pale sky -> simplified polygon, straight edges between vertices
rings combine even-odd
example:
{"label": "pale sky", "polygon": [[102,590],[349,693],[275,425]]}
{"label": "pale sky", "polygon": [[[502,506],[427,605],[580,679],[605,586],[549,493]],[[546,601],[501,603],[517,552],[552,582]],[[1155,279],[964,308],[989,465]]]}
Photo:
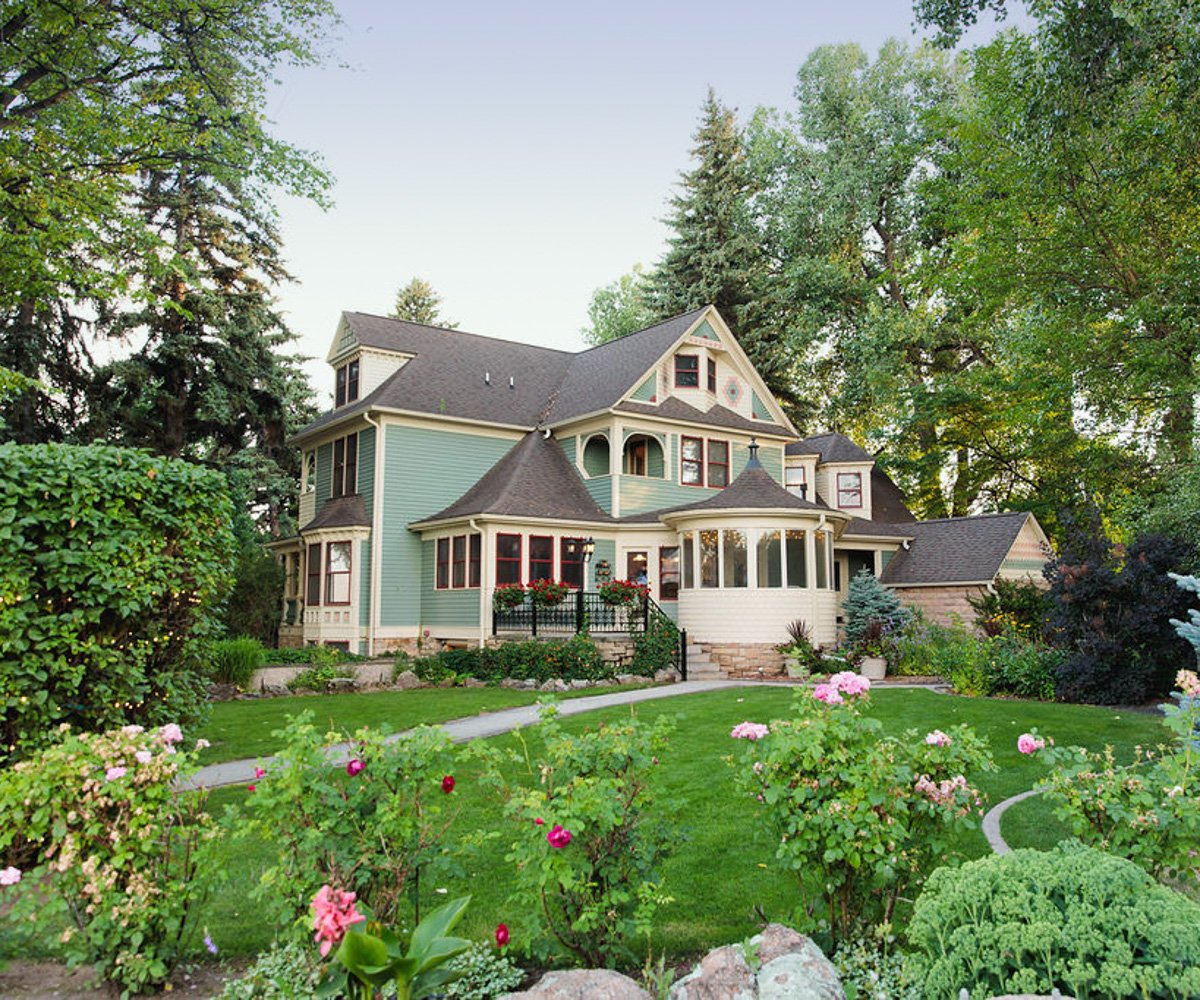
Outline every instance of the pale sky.
{"label": "pale sky", "polygon": [[[872,54],[892,35],[915,43],[911,5],[903,0],[868,0],[714,3],[709,0],[612,0],[603,4],[475,1],[428,3],[341,0],[343,22],[329,67],[288,71],[267,108],[279,136],[320,154],[336,179],[329,211],[295,199],[280,199],[285,256],[297,281],[278,294],[301,353],[318,359],[306,365],[322,407],[330,405],[332,374],[323,362],[341,310],[389,313],[397,289],[415,275],[427,279],[443,297],[443,314],[471,332],[564,349],[579,350],[590,294],[639,263],[653,264],[665,248],[667,203],[681,171],[690,168],[689,149],[708,86],[744,120],[759,104],[790,110],[796,70],[814,47],[829,43],[855,41]],[[991,24],[975,29],[967,42],[983,40],[995,30]]]}

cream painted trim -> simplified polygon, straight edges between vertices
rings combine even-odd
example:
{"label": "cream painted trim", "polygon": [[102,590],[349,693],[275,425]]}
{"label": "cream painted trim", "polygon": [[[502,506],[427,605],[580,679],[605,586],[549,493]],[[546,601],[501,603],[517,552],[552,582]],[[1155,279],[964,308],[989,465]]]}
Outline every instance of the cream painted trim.
{"label": "cream painted trim", "polygon": [[782,515],[789,517],[805,517],[817,519],[819,525],[823,525],[834,517],[849,521],[850,515],[840,511],[807,510],[792,508],[732,508],[728,509],[665,512],[662,516],[663,523],[669,526],[674,522],[680,525],[679,530],[683,530],[683,525],[691,521],[722,521],[735,517],[775,518]]}
{"label": "cream painted trim", "polygon": [[552,527],[561,526],[573,529],[587,529],[594,537],[600,533],[612,533],[621,527],[607,522],[592,522],[588,521],[478,513],[436,521],[410,522],[408,529],[419,534],[423,541],[436,537],[444,532],[446,528],[458,525],[469,524],[472,520],[484,524],[544,526]]}
{"label": "cream painted trim", "polygon": [[283,539],[279,539],[263,543],[263,547],[274,552],[285,554],[290,550],[294,550],[298,552],[303,549],[303,541],[299,534]]}
{"label": "cream painted trim", "polygon": [[514,425],[474,420],[459,417],[427,414],[417,411],[410,411],[399,408],[372,405],[368,409],[338,417],[316,429],[308,432],[302,431],[288,439],[288,443],[297,446],[314,439],[321,443],[324,435],[337,428],[342,435],[347,432],[341,429],[344,423],[357,419],[366,420],[366,414],[375,413],[393,423],[410,426],[430,427],[444,429],[444,424],[461,425],[473,428],[473,432],[484,436],[509,437],[515,434],[516,439],[535,428],[527,425]]}
{"label": "cream painted trim", "polygon": [[914,540],[916,536],[881,536],[844,533],[838,538],[838,542],[868,543],[872,545],[891,545],[898,549],[903,542]]}
{"label": "cream painted trim", "polygon": [[[634,413],[626,411],[612,410],[612,414],[620,416],[624,420],[643,420],[657,423],[670,428],[679,427],[689,428],[695,433],[701,433],[706,436],[727,435],[740,435],[747,439],[754,438],[766,438],[773,442],[787,443],[793,439],[790,435],[772,432],[767,429],[747,429],[676,419],[650,414]],[[642,433],[650,433],[644,429]]]}
{"label": "cream painted trim", "polygon": [[383,500],[382,487],[384,480],[384,464],[386,452],[386,433],[382,421],[374,424],[368,411],[364,416],[375,429],[373,501],[371,547],[371,577],[369,590],[368,629],[367,643],[369,655],[375,655],[375,634],[377,630],[380,616],[381,588],[382,522]]}
{"label": "cream painted trim", "polygon": [[886,586],[896,589],[942,587],[955,587],[978,586],[987,587],[992,585],[994,581],[990,579],[988,580],[949,581],[926,583],[898,582],[879,581]]}

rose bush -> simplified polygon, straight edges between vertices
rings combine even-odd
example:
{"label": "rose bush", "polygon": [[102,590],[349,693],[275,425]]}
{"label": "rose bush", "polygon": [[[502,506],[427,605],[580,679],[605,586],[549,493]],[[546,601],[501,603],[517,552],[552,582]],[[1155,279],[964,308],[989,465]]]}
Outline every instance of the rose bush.
{"label": "rose bush", "polygon": [[0,856],[22,843],[34,859],[22,879],[33,888],[17,896],[13,915],[41,923],[61,920],[68,924],[59,941],[69,964],[92,963],[100,976],[129,993],[161,985],[192,946],[192,913],[208,890],[204,852],[216,828],[205,809],[205,792],[177,794],[174,786],[194,771],[195,753],[182,747],[183,732],[174,723],[152,731],[133,724],[104,734],[77,733],[64,723],[55,734],[59,741],[0,773]]}
{"label": "rose bush", "polygon": [[797,879],[805,899],[822,899],[822,909],[797,914],[795,922],[813,930],[825,925],[840,940],[874,923],[890,921],[898,898],[911,893],[926,872],[947,855],[952,835],[975,824],[982,811],[982,798],[967,776],[993,768],[987,746],[965,726],[924,736],[910,730],[902,739],[880,736],[881,723],[868,715],[869,681],[845,671],[811,691],[800,691],[793,704],[794,719],[771,721],[764,736],[744,722],[730,735],[754,737],[735,763],[737,787],[760,805],[764,829],[775,843],[775,863]]}

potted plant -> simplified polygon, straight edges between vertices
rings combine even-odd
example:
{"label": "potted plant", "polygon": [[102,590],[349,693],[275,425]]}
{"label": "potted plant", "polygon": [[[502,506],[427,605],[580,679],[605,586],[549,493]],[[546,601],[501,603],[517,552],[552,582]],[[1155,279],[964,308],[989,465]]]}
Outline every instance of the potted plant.
{"label": "potted plant", "polygon": [[613,580],[600,586],[599,595],[604,603],[611,606],[618,606],[631,605],[639,602],[648,595],[648,586],[628,580]]}
{"label": "potted plant", "polygon": [[870,680],[882,680],[886,677],[887,665],[886,651],[887,645],[888,623],[882,619],[873,618],[868,621],[858,642],[858,650],[861,655],[860,672]]}
{"label": "potted plant", "polygon": [[500,584],[493,590],[493,610],[507,610],[519,607],[525,600],[525,587],[519,582],[506,584]]}
{"label": "potted plant", "polygon": [[789,637],[788,641],[777,645],[776,649],[783,654],[785,669],[789,678],[801,680],[807,680],[813,671],[821,662],[820,650],[812,643],[810,627],[802,620],[798,619],[788,623],[785,627]]}
{"label": "potted plant", "polygon": [[559,605],[570,591],[570,586],[564,582],[558,582],[546,579],[531,581],[526,589],[530,596],[533,603],[540,607],[551,607]]}

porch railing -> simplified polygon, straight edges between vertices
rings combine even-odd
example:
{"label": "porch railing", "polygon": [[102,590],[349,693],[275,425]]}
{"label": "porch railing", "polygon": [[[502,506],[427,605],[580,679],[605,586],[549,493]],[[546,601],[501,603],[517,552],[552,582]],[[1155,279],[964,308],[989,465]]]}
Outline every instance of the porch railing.
{"label": "porch railing", "polygon": [[583,632],[602,633],[640,634],[646,632],[648,622],[653,622],[656,615],[668,617],[651,598],[645,597],[628,604],[613,605],[605,602],[599,593],[580,590],[570,593],[557,606],[538,606],[527,596],[522,604],[510,608],[493,610],[493,634],[516,632],[531,635],[569,635]]}

